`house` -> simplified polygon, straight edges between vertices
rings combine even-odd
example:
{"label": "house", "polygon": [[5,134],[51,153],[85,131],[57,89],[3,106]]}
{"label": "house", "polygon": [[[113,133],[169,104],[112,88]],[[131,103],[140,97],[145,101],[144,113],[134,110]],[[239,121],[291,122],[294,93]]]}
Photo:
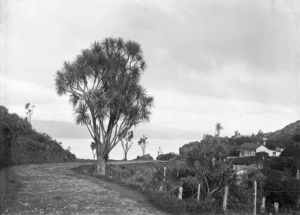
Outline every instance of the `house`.
{"label": "house", "polygon": [[265,152],[269,154],[269,156],[278,156],[281,154],[282,150],[283,149],[276,148],[275,150],[271,150],[267,148],[264,144],[254,143],[244,143],[235,150],[239,153],[239,157],[251,156],[255,156],[257,152]]}

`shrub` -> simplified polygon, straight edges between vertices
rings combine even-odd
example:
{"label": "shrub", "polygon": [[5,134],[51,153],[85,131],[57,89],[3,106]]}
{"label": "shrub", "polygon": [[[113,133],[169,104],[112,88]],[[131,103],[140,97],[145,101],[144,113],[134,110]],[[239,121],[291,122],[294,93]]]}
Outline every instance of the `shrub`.
{"label": "shrub", "polygon": [[237,165],[248,165],[255,164],[257,160],[258,159],[254,156],[249,156],[245,157],[240,157],[228,159],[227,163],[228,161],[228,163],[232,162],[232,164]]}
{"label": "shrub", "polygon": [[177,158],[179,155],[175,153],[171,152],[166,154],[161,154],[157,156],[156,160],[169,161]]}
{"label": "shrub", "polygon": [[257,158],[255,159],[261,160],[265,159],[269,157],[269,154],[266,152],[257,152],[255,156]]}
{"label": "shrub", "polygon": [[269,204],[273,202],[279,202],[280,205],[285,205],[289,207],[295,207],[297,203],[298,196],[300,196],[300,182],[294,178],[289,174],[276,170],[265,168],[264,167],[263,172],[266,177],[266,182],[264,188],[265,193],[267,198],[267,201]]}
{"label": "shrub", "polygon": [[133,160],[154,160],[152,156],[149,154],[148,154],[141,156],[137,156],[137,158]]}
{"label": "shrub", "polygon": [[181,185],[183,188],[183,197],[184,199],[191,198],[195,198],[197,194],[199,181],[196,177],[186,176],[188,177],[181,178],[180,181]]}

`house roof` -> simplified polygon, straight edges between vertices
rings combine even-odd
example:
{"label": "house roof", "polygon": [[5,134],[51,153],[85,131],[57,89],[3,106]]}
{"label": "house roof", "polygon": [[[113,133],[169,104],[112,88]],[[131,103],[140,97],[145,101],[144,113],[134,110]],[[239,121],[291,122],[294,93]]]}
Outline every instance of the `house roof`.
{"label": "house roof", "polygon": [[274,151],[281,152],[285,149],[278,147],[276,147]]}
{"label": "house roof", "polygon": [[255,151],[259,146],[260,148],[261,144],[253,143],[245,143],[241,145],[237,148],[237,151],[246,151],[244,150],[249,151]]}

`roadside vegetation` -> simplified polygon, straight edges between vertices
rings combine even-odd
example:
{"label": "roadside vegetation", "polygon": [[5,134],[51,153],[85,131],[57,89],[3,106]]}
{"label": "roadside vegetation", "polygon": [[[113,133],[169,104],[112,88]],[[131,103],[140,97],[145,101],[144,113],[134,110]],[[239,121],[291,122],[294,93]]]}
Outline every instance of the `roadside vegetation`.
{"label": "roadside vegetation", "polygon": [[[269,157],[264,153],[259,153],[255,156],[246,158],[226,159],[229,155],[223,139],[216,136],[205,135],[202,141],[196,143],[192,143],[193,149],[178,155],[171,153],[158,155],[157,160],[169,160],[169,162],[164,162],[136,164],[111,164],[107,166],[107,173],[106,180],[111,180],[145,192],[156,206],[172,214],[223,214],[222,207],[225,186],[228,186],[227,214],[252,214],[253,206],[253,190],[254,180],[257,184],[257,212],[259,214],[262,198],[266,196],[266,206],[264,213],[274,213],[273,202],[279,202],[281,214],[285,214],[296,209],[297,204],[297,200],[300,195],[300,185],[299,181],[295,179],[295,175],[293,171],[288,171],[294,169],[285,161],[293,160],[293,164],[298,164],[293,159],[300,160],[299,156],[296,156],[297,148],[287,148],[280,157]],[[239,174],[232,168],[233,164],[238,165],[249,165],[253,164],[257,168],[247,170],[247,174]],[[96,167],[94,164],[90,166],[84,166],[76,170],[82,173],[93,175]],[[178,199],[179,187],[183,187],[182,199]],[[199,201],[197,199],[198,189],[199,183],[201,185]],[[278,158],[280,164],[285,165],[286,172],[282,166],[276,166]],[[261,168],[258,168],[258,164],[262,164]],[[164,169],[166,169],[166,174],[164,177]],[[286,153],[292,151],[296,153]],[[297,146],[296,142],[293,147]]]}

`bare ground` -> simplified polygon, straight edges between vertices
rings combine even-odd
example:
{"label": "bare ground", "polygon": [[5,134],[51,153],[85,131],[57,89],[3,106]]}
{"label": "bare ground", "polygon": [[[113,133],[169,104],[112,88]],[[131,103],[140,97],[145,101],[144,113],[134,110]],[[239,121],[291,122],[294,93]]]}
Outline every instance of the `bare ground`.
{"label": "bare ground", "polygon": [[17,166],[11,167],[14,171],[21,184],[21,186],[14,200],[10,206],[4,210],[4,214],[60,214],[83,214],[124,215],[131,214],[141,215],[150,214],[157,215],[161,214],[165,215],[167,214],[155,208],[147,199],[144,195],[136,191],[92,177],[78,174],[70,169],[84,164],[82,163],[64,163],[62,164],[28,165]]}

